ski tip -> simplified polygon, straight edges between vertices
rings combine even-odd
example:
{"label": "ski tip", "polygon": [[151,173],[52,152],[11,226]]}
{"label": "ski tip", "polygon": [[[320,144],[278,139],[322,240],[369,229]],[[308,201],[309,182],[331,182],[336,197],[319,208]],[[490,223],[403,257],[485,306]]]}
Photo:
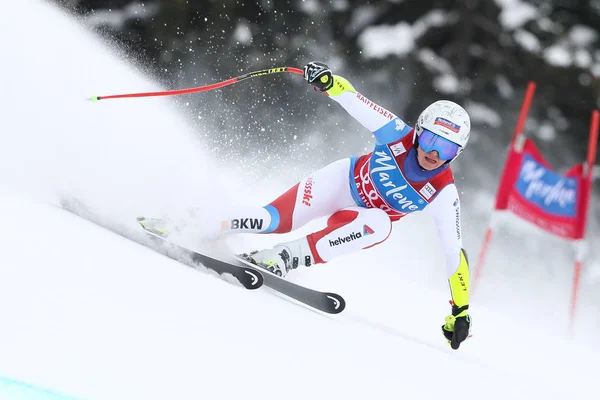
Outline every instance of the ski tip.
{"label": "ski tip", "polygon": [[342,312],[346,308],[346,303],[344,298],[338,294],[334,293],[324,293],[329,301],[329,306],[326,311],[331,314],[338,314]]}
{"label": "ski tip", "polygon": [[169,236],[169,231],[164,225],[164,221],[160,219],[156,219],[141,217],[137,217],[136,219],[139,224],[143,230],[152,235],[165,239]]}
{"label": "ski tip", "polygon": [[140,216],[136,218],[136,220],[141,227],[142,229],[147,230],[147,228],[145,224],[147,218]]}

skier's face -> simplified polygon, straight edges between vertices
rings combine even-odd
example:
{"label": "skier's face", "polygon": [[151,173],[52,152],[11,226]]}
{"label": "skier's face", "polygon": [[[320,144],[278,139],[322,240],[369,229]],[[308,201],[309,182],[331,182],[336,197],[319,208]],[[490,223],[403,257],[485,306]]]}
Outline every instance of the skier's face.
{"label": "skier's face", "polygon": [[428,152],[423,151],[421,147],[417,147],[417,156],[419,164],[423,169],[428,170],[433,170],[443,165],[446,160],[440,159],[437,151],[435,150]]}

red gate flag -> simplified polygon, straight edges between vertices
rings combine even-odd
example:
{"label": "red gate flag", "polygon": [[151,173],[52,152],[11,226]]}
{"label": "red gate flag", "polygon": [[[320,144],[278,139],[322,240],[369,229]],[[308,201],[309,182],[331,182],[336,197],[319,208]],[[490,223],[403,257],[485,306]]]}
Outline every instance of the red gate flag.
{"label": "red gate flag", "polygon": [[586,215],[585,208],[587,195],[585,181],[583,174],[583,164],[578,164],[562,175],[552,170],[549,164],[538,150],[534,142],[529,139],[525,139],[522,149],[518,150],[512,145],[498,191],[496,206],[496,210],[507,210],[549,232],[567,239],[582,239],[584,235],[584,229],[583,219]]}
{"label": "red gate flag", "polygon": [[[574,166],[562,175],[555,172],[541,154],[534,142],[523,135],[523,130],[529,109],[532,102],[536,87],[535,82],[530,82],[527,88],[502,175],[500,181],[494,210],[507,210],[549,232],[569,240],[573,240],[575,244],[582,243],[585,238],[586,222],[592,188],[593,174],[600,127],[600,111],[594,110],[592,114],[589,136],[588,151],[586,162]],[[582,251],[576,251],[570,314],[570,329],[572,327],[576,309],[583,257]],[[473,294],[479,280],[493,232],[493,227],[490,223],[486,231],[472,282]]]}

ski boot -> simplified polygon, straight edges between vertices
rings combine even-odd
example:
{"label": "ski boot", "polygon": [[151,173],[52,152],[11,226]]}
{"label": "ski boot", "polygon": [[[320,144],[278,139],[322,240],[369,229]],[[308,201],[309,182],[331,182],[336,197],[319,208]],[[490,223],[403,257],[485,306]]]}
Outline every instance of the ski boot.
{"label": "ski boot", "polygon": [[306,238],[303,238],[290,242],[278,244],[274,248],[251,252],[248,254],[241,254],[240,257],[280,277],[285,277],[290,270],[298,268],[299,265],[309,266],[315,263]]}

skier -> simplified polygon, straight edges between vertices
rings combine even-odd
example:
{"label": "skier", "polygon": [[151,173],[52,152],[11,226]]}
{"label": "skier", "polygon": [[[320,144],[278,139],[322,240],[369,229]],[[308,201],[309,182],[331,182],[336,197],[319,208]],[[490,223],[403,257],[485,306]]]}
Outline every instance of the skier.
{"label": "skier", "polygon": [[[429,105],[419,116],[413,129],[393,113],[373,102],[355,90],[351,83],[343,77],[334,75],[326,64],[319,62],[309,62],[303,69],[303,78],[318,91],[327,95],[342,106],[355,119],[372,132],[376,140],[374,151],[365,155],[339,160],[311,174],[266,206],[233,210],[220,224],[220,233],[288,233],[317,218],[328,216],[326,228],[293,241],[277,244],[272,248],[239,255],[249,261],[284,278],[291,269],[327,262],[335,257],[374,246],[386,240],[391,232],[391,223],[413,212],[427,210],[433,216],[443,247],[446,268],[452,299],[452,313],[445,318],[442,332],[454,350],[468,338],[471,324],[469,313],[469,270],[466,252],[462,247],[459,197],[450,166],[467,145],[470,132],[470,120],[466,110],[454,102],[441,100]],[[154,228],[160,236],[168,231]]]}
{"label": "skier", "polygon": [[457,349],[469,335],[471,321],[468,313],[469,271],[466,253],[462,248],[459,196],[449,163],[456,159],[467,145],[470,131],[470,120],[466,110],[454,102],[443,100],[434,102],[420,114],[413,129],[397,116],[357,92],[350,82],[341,76],[333,75],[326,63],[310,62],[303,69],[304,79],[318,91],[325,94],[341,105],[348,113],[374,134],[376,141],[374,152],[362,156],[339,160],[311,174],[265,207],[244,210],[243,214],[221,222],[222,233],[284,233],[292,231],[317,218],[329,216],[325,229],[293,241],[278,244],[272,248],[241,255],[253,263],[283,277],[292,269],[326,262],[337,256],[374,246],[386,240],[391,231],[391,223],[412,212],[428,210],[434,218],[444,251],[446,268],[452,299],[452,314],[446,317],[442,332],[453,348]]}

